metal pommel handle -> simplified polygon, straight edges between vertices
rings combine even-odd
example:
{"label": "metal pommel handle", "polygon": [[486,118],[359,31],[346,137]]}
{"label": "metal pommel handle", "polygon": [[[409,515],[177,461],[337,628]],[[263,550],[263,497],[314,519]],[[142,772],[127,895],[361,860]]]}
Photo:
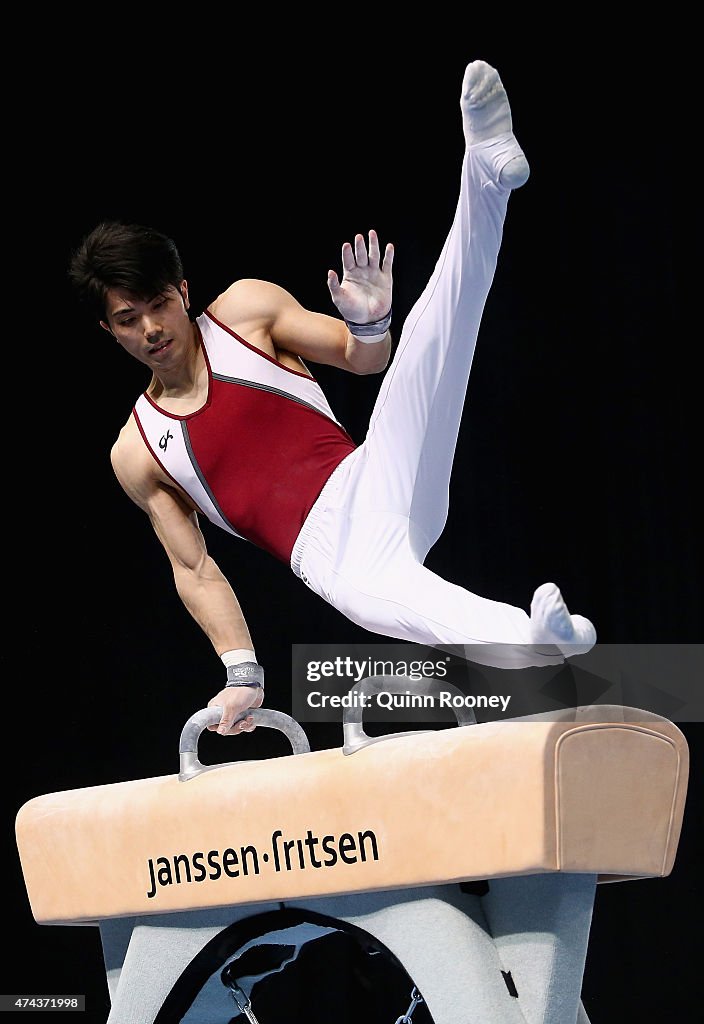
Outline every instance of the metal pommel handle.
{"label": "metal pommel handle", "polygon": [[[198,758],[198,742],[201,734],[208,726],[218,724],[222,716],[222,709],[218,706],[203,708],[191,716],[185,724],[181,734],[179,747],[180,763],[179,781],[188,781],[205,771],[220,767],[222,764],[206,765],[201,764]],[[310,752],[310,744],[301,726],[291,717],[281,712],[270,709],[250,709],[235,721],[251,716],[256,726],[263,726],[279,730],[287,736],[291,743],[294,755]]]}
{"label": "metal pommel handle", "polygon": [[[409,691],[422,696],[438,696],[445,691],[465,698],[461,690],[452,684],[444,682],[440,684],[436,679],[426,679],[419,680],[404,676],[377,675],[364,678],[352,687],[348,695],[352,697],[351,706],[343,708],[343,753],[347,755],[355,752],[365,746],[374,743],[403,736],[413,735],[431,730],[416,730],[409,732],[388,734],[377,737],[370,737],[364,731],[362,724],[363,710],[369,698],[383,692],[391,694],[404,695]],[[459,727],[477,724],[474,712],[468,707],[452,707]]]}

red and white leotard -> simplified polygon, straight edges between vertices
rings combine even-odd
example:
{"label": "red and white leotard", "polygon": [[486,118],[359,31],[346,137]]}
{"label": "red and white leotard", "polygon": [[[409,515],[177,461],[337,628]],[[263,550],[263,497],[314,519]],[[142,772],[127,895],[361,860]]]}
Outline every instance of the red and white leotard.
{"label": "red and white leotard", "polygon": [[183,417],[163,410],[144,392],[134,405],[134,417],[147,447],[165,472],[183,489],[207,518],[231,534],[250,541],[288,564],[293,545],[309,512],[332,471],[357,445],[334,415],[318,383],[309,373],[290,369],[245,341],[206,310],[196,320],[208,369],[208,396],[202,408]]}

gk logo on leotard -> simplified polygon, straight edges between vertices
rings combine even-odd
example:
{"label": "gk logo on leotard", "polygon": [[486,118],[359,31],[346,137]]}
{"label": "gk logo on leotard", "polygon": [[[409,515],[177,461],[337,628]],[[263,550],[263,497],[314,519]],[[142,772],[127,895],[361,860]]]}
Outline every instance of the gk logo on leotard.
{"label": "gk logo on leotard", "polygon": [[173,435],[168,429],[166,434],[162,436],[159,442],[159,447],[165,451],[167,447],[169,440],[173,438]]}

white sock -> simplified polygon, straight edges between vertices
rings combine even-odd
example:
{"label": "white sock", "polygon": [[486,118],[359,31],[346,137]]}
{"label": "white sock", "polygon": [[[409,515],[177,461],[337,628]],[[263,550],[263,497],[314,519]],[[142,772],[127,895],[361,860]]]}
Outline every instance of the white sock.
{"label": "white sock", "polygon": [[559,589],[554,583],[545,583],[535,591],[531,604],[531,625],[532,643],[537,644],[552,644],[558,647],[566,657],[585,653],[596,644],[596,632],[592,623],[583,616],[570,614]]}
{"label": "white sock", "polygon": [[524,184],[529,175],[529,165],[513,134],[512,117],[507,95],[497,71],[485,62],[478,59],[466,66],[462,87],[461,106],[465,139],[468,147],[487,142],[502,136],[511,136],[512,146],[507,150],[504,146],[496,169],[498,182],[508,188],[516,188]]}

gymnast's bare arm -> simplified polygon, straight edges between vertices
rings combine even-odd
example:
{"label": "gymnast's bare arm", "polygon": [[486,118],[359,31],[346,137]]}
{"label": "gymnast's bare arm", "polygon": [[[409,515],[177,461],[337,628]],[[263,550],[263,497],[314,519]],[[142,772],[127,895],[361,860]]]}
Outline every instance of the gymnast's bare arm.
{"label": "gymnast's bare arm", "polygon": [[[207,551],[204,538],[199,528],[196,511],[162,472],[146,448],[131,416],[111,450],[111,462],[118,480],[127,494],[147,515],[171,563],[177,591],[186,608],[208,637],[218,655],[233,649],[253,649],[253,643],[239,603],[229,583]],[[224,706],[235,716],[250,707],[259,707],[263,699],[262,690],[245,687],[231,687],[217,695],[211,702]],[[237,726],[232,732],[246,731]]]}
{"label": "gymnast's bare arm", "polygon": [[212,303],[209,310],[219,321],[290,368],[305,371],[304,359],[341,368],[357,374],[377,373],[385,369],[390,358],[392,339],[388,330],[376,342],[361,342],[350,333],[344,321],[367,324],[385,316],[391,307],[393,248],[389,243],[381,266],[378,238],[371,230],[368,250],[362,235],[355,236],[354,246],[347,242],[342,246],[343,278],[341,283],[334,270],[328,271],[327,282],[331,297],[344,319],[313,312],[305,308],[285,289],[270,282],[254,279],[242,279],[235,282]]}

